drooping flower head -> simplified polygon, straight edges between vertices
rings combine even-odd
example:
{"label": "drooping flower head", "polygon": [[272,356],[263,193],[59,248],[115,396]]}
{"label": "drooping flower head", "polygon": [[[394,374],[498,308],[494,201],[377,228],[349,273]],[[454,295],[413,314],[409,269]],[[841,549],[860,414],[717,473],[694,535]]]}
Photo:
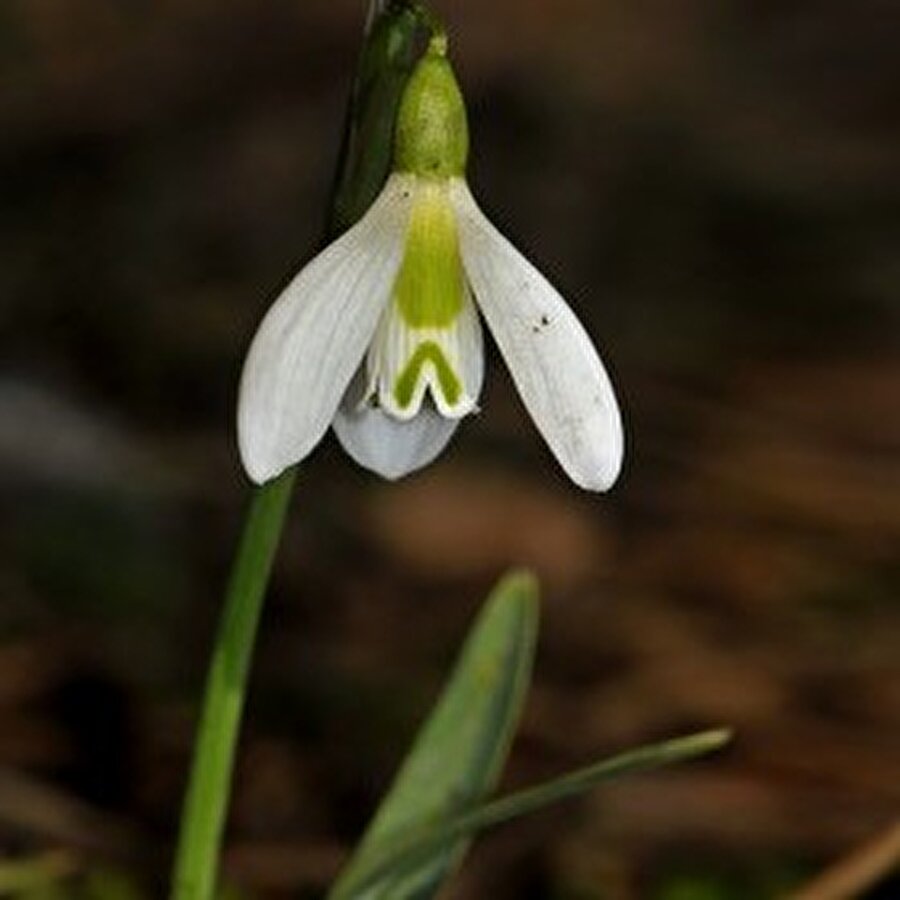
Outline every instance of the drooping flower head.
{"label": "drooping flower head", "polygon": [[254,338],[243,370],[238,407],[238,439],[242,460],[250,478],[261,484],[304,459],[332,425],[345,450],[361,465],[385,477],[398,478],[431,462],[442,452],[463,416],[476,411],[483,378],[484,356],[480,312],[491,331],[529,413],[564,470],[580,487],[607,490],[620,472],[623,444],[621,421],[612,387],[592,342],[568,305],[544,277],[494,228],[475,203],[465,180],[469,138],[464,101],[446,54],[446,38],[435,37],[413,71],[402,97],[396,125],[393,172],[365,217],[302,269],[266,314]]}

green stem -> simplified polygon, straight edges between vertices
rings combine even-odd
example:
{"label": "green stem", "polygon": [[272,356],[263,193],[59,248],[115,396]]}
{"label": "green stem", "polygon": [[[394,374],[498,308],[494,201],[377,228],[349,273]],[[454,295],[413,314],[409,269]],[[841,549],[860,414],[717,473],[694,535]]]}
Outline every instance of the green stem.
{"label": "green stem", "polygon": [[183,810],[171,892],[171,900],[205,900],[213,895],[217,866],[228,802],[237,741],[246,692],[247,679],[265,593],[292,491],[294,470],[289,471],[255,491],[232,570],[206,684],[204,704],[198,730],[188,788]]}

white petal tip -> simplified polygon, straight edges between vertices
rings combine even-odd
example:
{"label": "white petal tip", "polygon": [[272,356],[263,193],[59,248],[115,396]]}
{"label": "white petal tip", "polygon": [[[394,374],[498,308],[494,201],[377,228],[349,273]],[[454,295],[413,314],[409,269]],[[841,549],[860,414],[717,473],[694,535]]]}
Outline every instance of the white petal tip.
{"label": "white petal tip", "polygon": [[292,466],[300,462],[313,447],[298,447],[296,453],[291,452],[292,448],[284,445],[282,441],[273,438],[278,434],[275,425],[267,421],[261,422],[253,422],[241,400],[239,400],[237,432],[237,445],[240,461],[245,472],[250,481],[257,485],[262,485],[277,478]]}
{"label": "white petal tip", "polygon": [[[624,457],[624,437],[620,413],[611,387],[604,395],[601,412],[584,432],[581,443],[582,451],[571,455],[559,455],[560,461],[575,484],[584,489],[596,492],[606,492],[612,488],[621,474]],[[584,453],[585,446],[591,449]]]}
{"label": "white petal tip", "polygon": [[256,485],[261,485],[277,477],[288,467],[274,465],[243,447],[239,447],[239,453],[242,466],[248,478]]}
{"label": "white petal tip", "polygon": [[595,492],[607,492],[614,486],[621,472],[622,464],[622,457],[621,452],[618,457],[605,460],[594,470],[582,473],[569,473],[574,483],[583,489]]}

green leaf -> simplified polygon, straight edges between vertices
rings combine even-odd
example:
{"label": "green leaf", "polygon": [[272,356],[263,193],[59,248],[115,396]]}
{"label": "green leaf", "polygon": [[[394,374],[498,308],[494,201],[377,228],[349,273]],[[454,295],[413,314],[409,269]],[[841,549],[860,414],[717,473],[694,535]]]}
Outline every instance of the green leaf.
{"label": "green leaf", "polygon": [[[721,748],[732,738],[728,729],[717,729],[636,749],[570,773],[553,780],[477,807],[425,828],[410,828],[384,845],[380,854],[371,854],[354,874],[353,893],[344,893],[341,897],[368,898],[388,895],[370,893],[375,885],[382,884],[389,878],[400,879],[405,872],[414,871],[439,848],[459,840],[471,837],[474,833],[535,811],[584,792],[603,782],[625,775],[646,771],[699,756]],[[393,893],[394,900],[418,895]]]}
{"label": "green leaf", "polygon": [[380,3],[370,11],[375,17],[365,41],[350,102],[333,197],[329,234],[336,235],[358,221],[377,196],[389,174],[393,152],[394,127],[401,97],[416,58],[416,38],[419,26],[415,12],[405,4],[391,4],[382,12]]}
{"label": "green leaf", "polygon": [[479,801],[493,788],[503,766],[519,719],[531,673],[537,627],[537,583],[531,575],[519,571],[506,576],[493,591],[470,632],[453,673],[356,852],[329,895],[332,900],[363,897],[359,885],[364,880],[366,900],[381,898],[430,898],[465,853],[468,833],[448,834],[447,840],[431,840],[427,849],[419,848],[414,861],[389,871],[382,866],[375,878],[371,873],[404,835],[421,832],[429,833]]}

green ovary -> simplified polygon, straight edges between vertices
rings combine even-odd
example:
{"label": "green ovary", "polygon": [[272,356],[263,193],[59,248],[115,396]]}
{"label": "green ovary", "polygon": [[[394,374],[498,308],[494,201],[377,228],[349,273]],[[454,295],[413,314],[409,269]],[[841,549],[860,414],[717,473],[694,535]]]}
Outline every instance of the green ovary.
{"label": "green ovary", "polygon": [[446,177],[464,175],[468,155],[469,141],[465,104],[452,68],[446,57],[446,44],[439,41],[432,44],[416,65],[405,87],[397,115],[394,150],[394,170],[423,176]]}
{"label": "green ovary", "polygon": [[411,328],[447,328],[454,323],[463,305],[464,289],[463,272],[454,212],[441,183],[431,183],[418,187],[420,195],[412,208],[403,259],[394,290],[394,299],[404,322]]}
{"label": "green ovary", "polygon": [[461,384],[438,344],[432,341],[426,341],[418,346],[407,364],[395,382],[393,390],[397,402],[401,409],[408,407],[411,402],[420,377],[422,366],[429,362],[434,366],[442,394],[449,406],[455,405],[459,399],[461,391]]}

